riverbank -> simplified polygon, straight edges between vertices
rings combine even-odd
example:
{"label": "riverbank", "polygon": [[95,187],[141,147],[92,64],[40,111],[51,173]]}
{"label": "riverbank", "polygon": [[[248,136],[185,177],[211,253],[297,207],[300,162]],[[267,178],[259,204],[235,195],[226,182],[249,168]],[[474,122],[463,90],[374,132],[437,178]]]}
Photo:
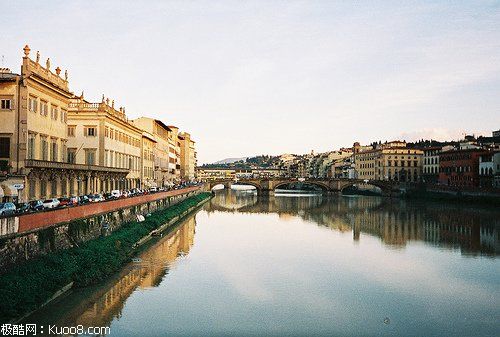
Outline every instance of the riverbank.
{"label": "riverbank", "polygon": [[406,199],[411,199],[428,200],[442,202],[446,202],[461,203],[478,205],[487,206],[500,206],[500,196],[494,195],[481,194],[481,193],[474,194],[466,192],[454,191],[437,191],[417,189],[411,189],[402,194],[402,197]]}
{"label": "riverbank", "polygon": [[149,216],[142,222],[127,222],[119,229],[107,236],[86,242],[78,247],[51,253],[27,262],[12,270],[0,276],[0,322],[4,323],[18,319],[38,308],[52,299],[57,292],[73,283],[73,287],[81,287],[99,282],[119,270],[122,265],[127,262],[138,247],[137,243],[142,239],[149,236],[152,231],[156,230],[166,223],[172,224],[210,198],[211,193],[202,193],[191,197],[168,208],[154,213]]}

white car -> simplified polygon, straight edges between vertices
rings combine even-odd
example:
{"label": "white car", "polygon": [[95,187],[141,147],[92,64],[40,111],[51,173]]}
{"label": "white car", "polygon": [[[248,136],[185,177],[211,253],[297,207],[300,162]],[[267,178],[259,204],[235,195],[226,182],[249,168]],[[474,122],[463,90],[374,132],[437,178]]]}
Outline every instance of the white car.
{"label": "white car", "polygon": [[53,198],[51,199],[47,199],[43,201],[43,205],[44,209],[51,209],[56,208],[59,206],[60,202],[57,198]]}
{"label": "white car", "polygon": [[112,190],[111,192],[111,196],[114,198],[119,198],[121,197],[121,193],[120,190]]}

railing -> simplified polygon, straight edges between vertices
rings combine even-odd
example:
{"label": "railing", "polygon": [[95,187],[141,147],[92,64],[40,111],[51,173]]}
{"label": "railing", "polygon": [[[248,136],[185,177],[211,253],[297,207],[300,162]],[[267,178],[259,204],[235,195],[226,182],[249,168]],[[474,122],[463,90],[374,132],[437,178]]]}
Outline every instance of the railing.
{"label": "railing", "polygon": [[76,103],[72,102],[70,103],[69,104],[69,108],[75,108],[81,110],[93,110],[97,111],[99,107],[100,103],[86,103],[80,102],[82,103]]}
{"label": "railing", "polygon": [[101,111],[105,112],[115,117],[125,121],[130,122],[123,111],[119,111],[114,108],[103,102],[97,103],[75,102],[69,102],[69,108],[81,111],[95,111],[93,112]]}
{"label": "railing", "polygon": [[95,171],[99,171],[117,173],[127,173],[131,170],[124,168],[119,168],[102,166],[70,163],[58,162],[40,160],[30,159],[25,160],[25,167],[40,168],[57,169],[74,170]]}
{"label": "railing", "polygon": [[57,86],[66,90],[66,91],[70,89],[68,89],[68,82],[64,79],[62,78],[58,75],[53,73],[48,69],[42,66],[38,63],[30,59],[29,60],[29,70],[31,71],[38,76]]}

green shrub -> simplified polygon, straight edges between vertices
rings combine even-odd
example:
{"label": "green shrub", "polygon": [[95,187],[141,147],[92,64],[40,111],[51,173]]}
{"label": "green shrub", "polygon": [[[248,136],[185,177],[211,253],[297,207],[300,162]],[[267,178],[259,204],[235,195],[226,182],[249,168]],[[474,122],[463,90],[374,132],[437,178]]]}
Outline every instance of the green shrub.
{"label": "green shrub", "polygon": [[0,323],[4,323],[36,309],[53,296],[55,292],[70,282],[74,282],[74,286],[84,286],[97,283],[120,269],[122,265],[130,259],[134,244],[150,232],[202,201],[210,197],[211,193],[202,193],[185,200],[164,210],[156,212],[146,218],[144,222],[131,222],[123,224],[121,228],[107,236],[86,242],[77,247],[51,253],[26,262],[0,276]]}

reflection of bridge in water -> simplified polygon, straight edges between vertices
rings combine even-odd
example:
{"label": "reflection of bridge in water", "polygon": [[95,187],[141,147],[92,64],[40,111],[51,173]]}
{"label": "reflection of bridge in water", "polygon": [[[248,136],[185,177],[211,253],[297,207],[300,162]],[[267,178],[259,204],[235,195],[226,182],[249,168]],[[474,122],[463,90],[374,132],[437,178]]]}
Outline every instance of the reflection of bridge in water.
{"label": "reflection of bridge in water", "polygon": [[352,186],[368,184],[380,188],[383,196],[391,196],[399,194],[400,187],[398,183],[394,181],[366,180],[354,179],[335,179],[331,178],[317,179],[301,179],[300,181],[296,179],[288,179],[275,178],[271,179],[255,178],[251,178],[247,179],[240,179],[236,182],[231,179],[212,180],[207,182],[209,188],[211,189],[217,185],[222,185],[228,190],[232,185],[237,184],[254,186],[257,190],[259,194],[265,195],[272,194],[275,190],[290,184],[301,183],[319,187],[324,192],[341,192],[345,189]]}
{"label": "reflection of bridge in water", "polygon": [[499,237],[500,219],[497,211],[484,209],[480,212],[451,204],[440,204],[425,202],[416,202],[408,203],[403,200],[372,197],[315,196],[301,197],[262,196],[225,190],[217,192],[210,204],[207,212],[274,213],[282,217],[297,217],[340,232],[352,232],[354,240],[359,241],[362,234],[379,237],[383,243],[395,247],[404,247],[408,241],[422,241],[446,248],[457,248],[467,255],[484,254],[494,256],[500,251],[500,241]]}

